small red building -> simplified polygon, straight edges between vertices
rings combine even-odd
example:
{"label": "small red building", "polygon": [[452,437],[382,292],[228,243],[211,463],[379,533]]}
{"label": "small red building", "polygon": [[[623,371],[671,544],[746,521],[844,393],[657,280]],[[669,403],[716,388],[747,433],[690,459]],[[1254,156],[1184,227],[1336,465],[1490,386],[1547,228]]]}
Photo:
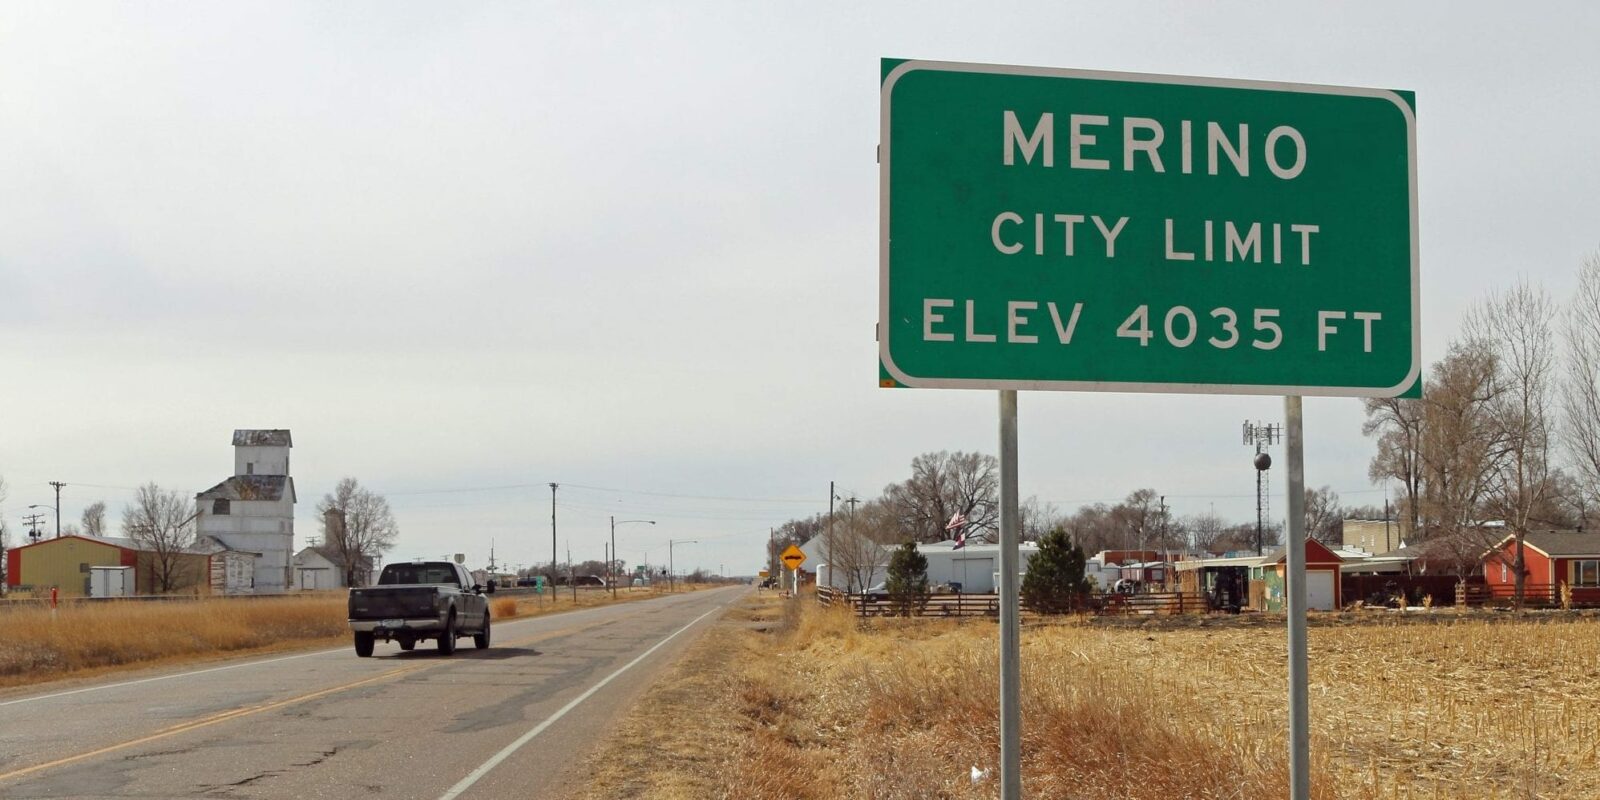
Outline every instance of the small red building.
{"label": "small red building", "polygon": [[[1303,544],[1306,560],[1307,606],[1309,610],[1333,611],[1342,607],[1340,570],[1343,560],[1329,548],[1316,539],[1308,537]],[[1285,610],[1286,602],[1285,592],[1287,568],[1287,552],[1282,546],[1269,553],[1252,569],[1252,582],[1260,581],[1262,595],[1260,608],[1273,612]],[[1252,598],[1257,593],[1253,587]]]}
{"label": "small red building", "polygon": [[[1574,604],[1600,605],[1600,533],[1588,533],[1580,531],[1529,531],[1524,538],[1525,596],[1554,602],[1559,599],[1559,586],[1564,583],[1570,587]],[[1509,535],[1483,556],[1484,578],[1494,596],[1509,596],[1514,592],[1516,547],[1515,536]]]}

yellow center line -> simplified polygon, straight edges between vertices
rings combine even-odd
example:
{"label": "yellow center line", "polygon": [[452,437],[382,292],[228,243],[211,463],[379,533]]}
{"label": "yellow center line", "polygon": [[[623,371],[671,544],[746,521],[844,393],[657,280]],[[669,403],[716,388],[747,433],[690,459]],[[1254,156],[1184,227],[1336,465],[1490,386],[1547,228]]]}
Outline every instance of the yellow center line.
{"label": "yellow center line", "polygon": [[[1,773],[0,782],[42,771],[72,764],[98,756],[244,717],[279,709],[392,678],[454,663],[469,663],[469,661],[439,661],[399,668],[341,685],[261,705],[244,707],[185,722],[133,739],[50,761]],[[509,643],[513,647],[535,643],[574,633],[597,623],[559,629]]]}

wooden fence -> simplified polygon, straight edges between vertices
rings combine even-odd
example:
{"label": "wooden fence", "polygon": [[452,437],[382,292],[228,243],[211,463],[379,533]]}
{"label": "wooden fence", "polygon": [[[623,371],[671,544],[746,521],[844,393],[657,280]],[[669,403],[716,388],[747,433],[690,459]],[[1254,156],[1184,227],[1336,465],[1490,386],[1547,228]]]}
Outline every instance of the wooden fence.
{"label": "wooden fence", "polygon": [[[1512,607],[1515,603],[1515,586],[1511,584],[1460,584],[1456,590],[1456,605],[1464,606]],[[1563,606],[1562,584],[1534,583],[1524,584],[1523,607],[1534,608],[1558,608]],[[1600,608],[1600,587],[1572,587],[1569,592],[1571,608]]]}
{"label": "wooden fence", "polygon": [[[1344,604],[1348,605],[1360,601],[1370,606],[1393,605],[1401,601],[1407,605],[1421,605],[1423,596],[1431,596],[1434,606],[1446,606],[1453,602],[1461,579],[1455,576],[1439,575],[1428,576],[1397,574],[1351,574],[1341,576],[1341,592]],[[1403,601],[1397,599],[1403,595]]]}
{"label": "wooden fence", "polygon": [[[1172,592],[1168,593],[1120,594],[1097,594],[1086,597],[1086,612],[1104,615],[1173,615],[1189,613],[1202,613],[1208,610],[1204,597],[1193,593]],[[927,617],[998,617],[1000,597],[996,594],[934,594],[910,606],[911,615]],[[844,606],[853,610],[859,617],[892,616],[901,614],[902,606],[884,594],[852,594],[820,585],[816,590],[817,601],[825,607]]]}

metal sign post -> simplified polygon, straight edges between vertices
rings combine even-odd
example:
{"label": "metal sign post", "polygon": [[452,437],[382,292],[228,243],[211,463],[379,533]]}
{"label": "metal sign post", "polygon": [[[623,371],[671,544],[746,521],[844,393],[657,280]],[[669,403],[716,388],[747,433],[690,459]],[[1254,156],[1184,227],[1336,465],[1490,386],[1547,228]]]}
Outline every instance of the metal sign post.
{"label": "metal sign post", "polygon": [[1285,402],[1288,510],[1285,543],[1287,575],[1286,583],[1289,693],[1288,702],[1290,730],[1289,747],[1290,800],[1310,800],[1307,622],[1306,556],[1304,514],[1305,503],[1302,413],[1302,397],[1286,395]]}
{"label": "metal sign post", "polygon": [[999,393],[1000,407],[1000,524],[999,583],[997,590],[1000,596],[999,638],[1000,650],[1000,733],[1001,743],[1000,780],[1002,800],[1017,800],[1021,797],[1020,702],[1019,547],[1017,391],[1002,389]]}

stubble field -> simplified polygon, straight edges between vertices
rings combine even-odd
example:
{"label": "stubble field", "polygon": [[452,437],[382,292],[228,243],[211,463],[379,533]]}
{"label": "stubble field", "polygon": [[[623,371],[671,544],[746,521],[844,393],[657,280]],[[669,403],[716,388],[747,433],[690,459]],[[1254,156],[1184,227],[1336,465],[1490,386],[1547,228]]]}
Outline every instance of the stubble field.
{"label": "stubble field", "polygon": [[[629,796],[777,798],[990,798],[997,791],[990,778],[972,779],[973,770],[993,770],[996,753],[996,631],[991,621],[856,621],[838,612],[768,600],[745,610],[686,660],[697,666],[654,689],[620,733],[657,754],[630,769]],[[1314,795],[1318,800],[1418,798],[1600,798],[1600,620],[1593,616],[1455,617],[1447,612],[1416,621],[1380,615],[1313,625],[1310,637]],[[1167,626],[1040,622],[1023,631],[1025,793],[1042,798],[1279,798],[1286,796],[1284,636],[1280,621],[1225,619]],[[699,723],[686,729],[662,729],[659,721],[694,714]],[[669,754],[689,741],[696,757],[676,760]]]}

